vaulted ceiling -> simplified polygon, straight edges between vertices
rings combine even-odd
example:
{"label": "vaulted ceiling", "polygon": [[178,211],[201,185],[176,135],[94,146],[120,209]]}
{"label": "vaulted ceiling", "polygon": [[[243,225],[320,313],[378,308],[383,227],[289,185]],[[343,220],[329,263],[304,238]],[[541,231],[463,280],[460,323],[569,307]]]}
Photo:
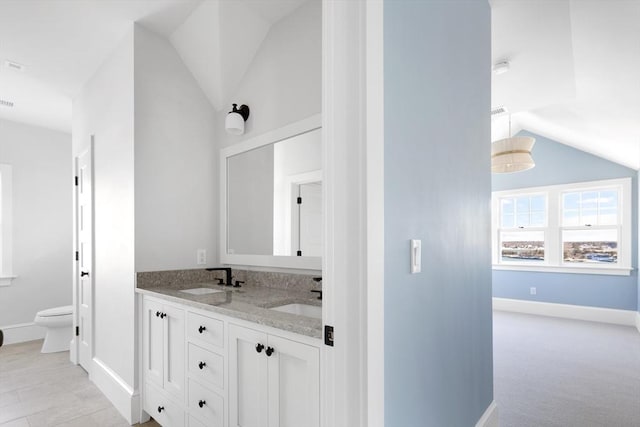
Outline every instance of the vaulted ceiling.
{"label": "vaulted ceiling", "polygon": [[[12,108],[0,105],[0,118],[31,124],[67,132],[71,130],[72,100],[130,29],[134,21],[170,40],[212,104],[217,109],[228,108],[229,97],[237,87],[272,25],[289,14],[307,0],[27,0],[0,0],[0,99],[14,103]],[[20,71],[7,64],[7,60],[23,65]]]}
{"label": "vaulted ceiling", "polygon": [[[72,99],[131,27],[131,22],[137,22],[169,39],[216,110],[229,108],[230,99],[272,25],[308,0],[0,0],[0,98],[14,103],[14,108],[0,107],[0,117],[70,132]],[[503,106],[511,113],[514,133],[522,128],[640,170],[640,0],[490,0],[492,8],[493,64],[508,59],[511,71],[492,77],[492,107]],[[492,120],[492,141],[508,134],[508,114]],[[6,59],[24,65],[22,72],[6,65]]]}
{"label": "vaulted ceiling", "polygon": [[[494,64],[508,59],[510,71],[493,76],[492,107],[503,106],[512,114],[513,133],[523,128],[560,142],[636,169],[640,169],[640,0],[492,0],[492,59]],[[493,119],[492,141],[506,136],[508,132],[508,114]]]}

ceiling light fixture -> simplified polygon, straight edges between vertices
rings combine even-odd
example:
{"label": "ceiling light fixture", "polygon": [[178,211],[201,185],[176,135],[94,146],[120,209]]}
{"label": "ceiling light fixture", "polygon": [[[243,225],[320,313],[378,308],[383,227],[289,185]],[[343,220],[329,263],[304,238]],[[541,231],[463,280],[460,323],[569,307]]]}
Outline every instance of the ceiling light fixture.
{"label": "ceiling light fixture", "polygon": [[244,133],[245,123],[249,116],[250,110],[248,106],[243,104],[240,108],[237,108],[237,104],[232,104],[233,107],[226,117],[225,124],[225,128],[228,133],[235,135],[241,135]]}
{"label": "ceiling light fixture", "polygon": [[496,141],[491,144],[491,173],[513,173],[527,170],[535,167],[535,163],[531,155],[532,148],[535,143],[535,139],[531,137],[522,137],[524,136],[511,137],[511,117],[509,114],[509,138],[503,139]]}
{"label": "ceiling light fixture", "polygon": [[510,69],[510,65],[509,61],[505,60],[495,64],[492,69],[493,73],[497,75],[503,74],[509,71]]}

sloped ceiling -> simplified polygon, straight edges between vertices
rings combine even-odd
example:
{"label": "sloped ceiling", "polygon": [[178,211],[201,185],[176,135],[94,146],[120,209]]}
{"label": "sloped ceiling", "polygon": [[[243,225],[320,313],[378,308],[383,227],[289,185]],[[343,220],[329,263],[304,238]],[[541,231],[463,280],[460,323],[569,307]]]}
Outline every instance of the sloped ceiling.
{"label": "sloped ceiling", "polygon": [[[14,108],[0,107],[0,118],[16,121],[68,132],[71,128],[71,100],[130,29],[133,22],[142,22],[154,31],[167,36],[187,17],[200,0],[139,0],[117,1],[91,0],[1,0],[0,5],[0,90],[0,98],[14,102]],[[4,64],[6,59],[25,65],[24,71],[18,72]]]}
{"label": "sloped ceiling", "polygon": [[[67,132],[71,132],[72,100],[131,28],[132,23],[137,22],[171,41],[213,105],[218,109],[230,107],[229,95],[238,85],[272,25],[289,14],[307,0],[45,0],[0,0],[0,98],[14,103],[14,108],[0,107],[0,118]],[[6,59],[25,65],[24,71],[17,71],[5,65]]]}
{"label": "sloped ceiling", "polygon": [[[523,128],[574,147],[600,156],[635,169],[640,169],[640,24],[640,2],[633,0],[560,0],[550,1],[528,0],[492,0],[492,22],[493,64],[508,59],[512,67],[508,73],[493,75],[492,107],[503,106],[512,114],[512,134]],[[492,124],[492,141],[508,135],[508,116],[495,117]]]}

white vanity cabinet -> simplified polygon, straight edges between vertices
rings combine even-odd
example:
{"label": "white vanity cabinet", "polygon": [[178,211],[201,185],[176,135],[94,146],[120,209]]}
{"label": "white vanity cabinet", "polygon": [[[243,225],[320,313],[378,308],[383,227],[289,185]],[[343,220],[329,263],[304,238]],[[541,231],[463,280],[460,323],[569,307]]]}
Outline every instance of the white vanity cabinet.
{"label": "white vanity cabinet", "polygon": [[276,335],[266,333],[259,330],[231,324],[229,328],[229,393],[230,427],[319,427],[320,388],[319,383],[319,348]]}
{"label": "white vanity cabinet", "polygon": [[168,303],[157,297],[144,295],[142,299],[142,358],[143,410],[164,427],[319,427],[320,387],[319,340],[280,330],[174,302]]}

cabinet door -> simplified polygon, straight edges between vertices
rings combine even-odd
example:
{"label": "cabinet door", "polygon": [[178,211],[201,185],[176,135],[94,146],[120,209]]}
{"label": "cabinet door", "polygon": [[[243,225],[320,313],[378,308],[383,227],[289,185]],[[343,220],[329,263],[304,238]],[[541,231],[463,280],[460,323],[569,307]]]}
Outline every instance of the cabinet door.
{"label": "cabinet door", "polygon": [[268,399],[269,427],[319,427],[320,421],[319,408],[320,404],[319,365],[319,349],[314,347],[279,337],[269,335],[269,346],[275,350],[268,359],[268,382],[269,386]]}
{"label": "cabinet door", "polygon": [[165,342],[164,389],[175,396],[180,397],[184,397],[185,381],[185,331],[184,310],[168,305],[163,305],[163,311],[166,315],[164,319],[165,323],[165,332],[164,336]]}
{"label": "cabinet door", "polygon": [[[267,404],[267,380],[268,358],[265,352],[267,345],[267,334],[230,324],[229,329],[229,395],[230,427],[266,427],[268,419]],[[258,344],[265,347],[259,352],[255,349]]]}
{"label": "cabinet door", "polygon": [[164,366],[163,362],[164,354],[164,321],[159,315],[162,311],[162,306],[160,303],[144,298],[143,303],[143,367],[145,380],[154,384],[159,387],[163,387]]}

